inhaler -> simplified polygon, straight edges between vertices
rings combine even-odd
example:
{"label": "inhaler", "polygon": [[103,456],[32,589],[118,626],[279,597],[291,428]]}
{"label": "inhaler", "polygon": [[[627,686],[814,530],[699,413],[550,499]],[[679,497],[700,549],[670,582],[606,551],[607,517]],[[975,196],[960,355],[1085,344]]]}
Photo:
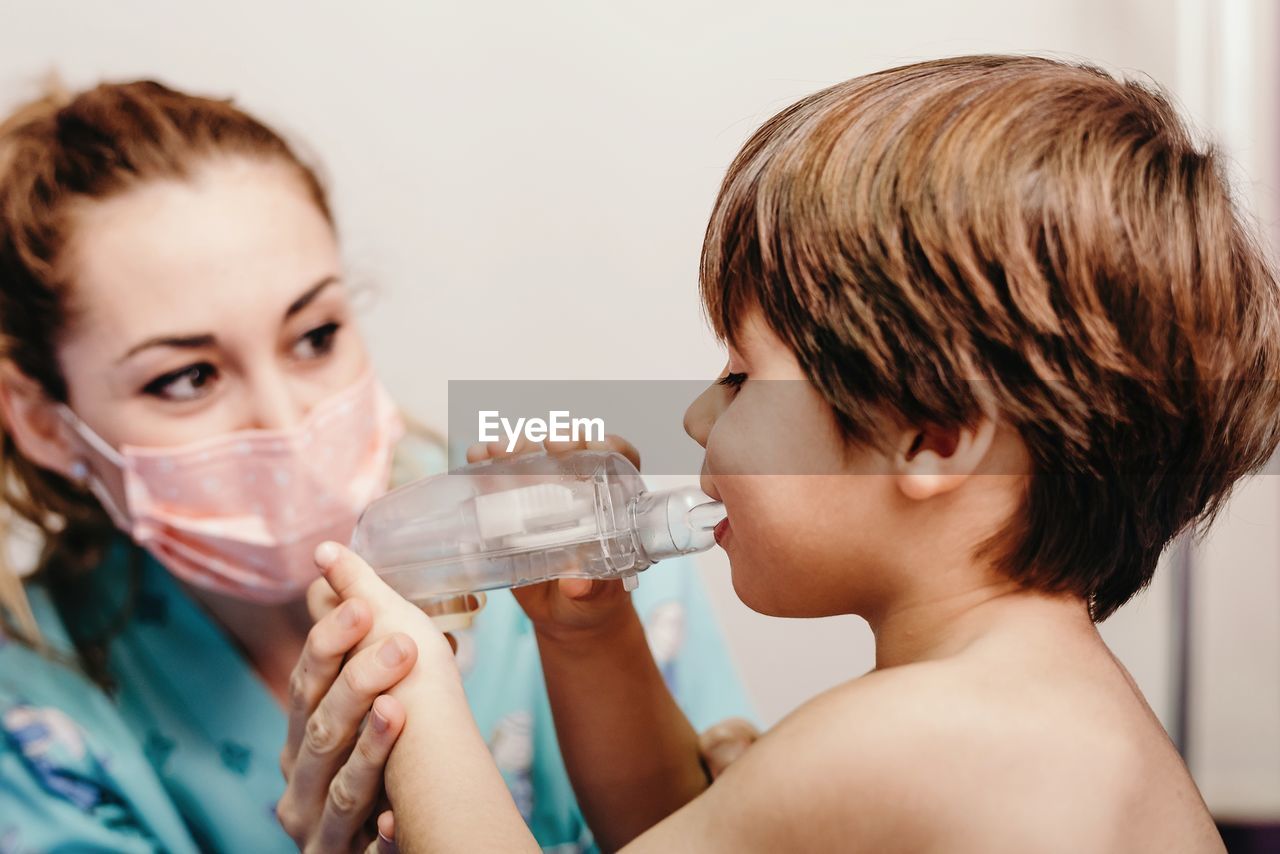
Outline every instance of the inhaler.
{"label": "inhaler", "polygon": [[526,585],[560,578],[621,579],[627,591],[638,586],[638,573],[664,558],[704,551],[714,544],[714,528],[725,516],[723,505],[694,487],[648,491],[638,471],[627,458],[616,452],[583,450],[560,454],[537,453],[473,464],[402,486],[373,501],[359,518],[351,549],[365,559],[393,589],[431,615],[444,631],[465,626],[484,603],[484,591]]}

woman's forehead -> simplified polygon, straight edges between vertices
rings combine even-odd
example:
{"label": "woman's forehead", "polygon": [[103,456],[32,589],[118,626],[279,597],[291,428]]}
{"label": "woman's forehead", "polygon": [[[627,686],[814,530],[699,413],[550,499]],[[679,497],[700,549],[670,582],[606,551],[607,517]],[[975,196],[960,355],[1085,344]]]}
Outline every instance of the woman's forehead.
{"label": "woman's forehead", "polygon": [[180,330],[204,328],[221,318],[245,318],[263,313],[279,318],[302,289],[327,276],[340,274],[338,251],[333,230],[296,175],[285,167],[254,161],[218,161],[201,168],[192,178],[148,182],[111,199],[83,204],[73,214],[72,239],[63,260],[63,277],[69,282],[73,321],[110,329],[115,336],[172,334]]}

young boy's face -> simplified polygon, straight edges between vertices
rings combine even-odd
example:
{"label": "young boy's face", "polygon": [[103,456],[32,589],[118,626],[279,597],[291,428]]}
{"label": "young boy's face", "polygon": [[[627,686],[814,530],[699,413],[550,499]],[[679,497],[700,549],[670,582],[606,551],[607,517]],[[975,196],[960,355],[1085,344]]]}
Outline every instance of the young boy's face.
{"label": "young boy's face", "polygon": [[895,483],[892,459],[876,450],[853,447],[842,437],[833,411],[806,376],[793,354],[757,312],[745,317],[730,347],[727,372],[689,407],[685,417],[685,430],[706,449],[701,480],[703,490],[724,502],[728,516],[717,537],[730,559],[735,590],[746,604],[759,612],[781,616],[813,616],[868,611],[887,591],[906,526],[904,499]]}

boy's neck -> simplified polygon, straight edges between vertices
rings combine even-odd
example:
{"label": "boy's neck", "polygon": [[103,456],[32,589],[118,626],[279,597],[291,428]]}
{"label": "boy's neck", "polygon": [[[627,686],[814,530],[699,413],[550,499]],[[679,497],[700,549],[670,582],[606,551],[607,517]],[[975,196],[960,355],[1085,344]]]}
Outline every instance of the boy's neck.
{"label": "boy's neck", "polygon": [[1056,625],[1094,631],[1085,603],[1079,597],[1048,594],[1023,588],[1013,581],[999,580],[965,589],[919,595],[894,603],[869,620],[876,642],[876,670],[955,655],[996,628],[1025,619],[1028,627]]}

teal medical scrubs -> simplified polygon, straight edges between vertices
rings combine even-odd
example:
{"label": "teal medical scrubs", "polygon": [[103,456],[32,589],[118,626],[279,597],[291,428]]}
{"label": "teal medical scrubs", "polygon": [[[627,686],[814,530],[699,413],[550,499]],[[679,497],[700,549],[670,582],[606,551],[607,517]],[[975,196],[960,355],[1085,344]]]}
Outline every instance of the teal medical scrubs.
{"label": "teal medical scrubs", "polygon": [[[94,574],[94,613],[77,616],[77,626],[118,613],[137,574],[129,620],[109,644],[108,666],[117,687],[110,696],[69,665],[0,635],[0,853],[57,850],[268,852],[297,850],[275,820],[275,804],[284,788],[277,760],[286,736],[286,715],[231,641],[159,563],[121,537]],[[459,663],[472,710],[517,805],[542,847],[564,852],[596,850],[570,789],[557,744],[532,628],[510,593],[496,592],[471,628],[457,633]],[[691,562],[672,559],[644,573],[633,599],[646,624],[653,652],[677,700],[698,730],[728,716],[752,716]],[[43,588],[33,584],[27,589],[47,644],[70,657],[71,643]]]}

